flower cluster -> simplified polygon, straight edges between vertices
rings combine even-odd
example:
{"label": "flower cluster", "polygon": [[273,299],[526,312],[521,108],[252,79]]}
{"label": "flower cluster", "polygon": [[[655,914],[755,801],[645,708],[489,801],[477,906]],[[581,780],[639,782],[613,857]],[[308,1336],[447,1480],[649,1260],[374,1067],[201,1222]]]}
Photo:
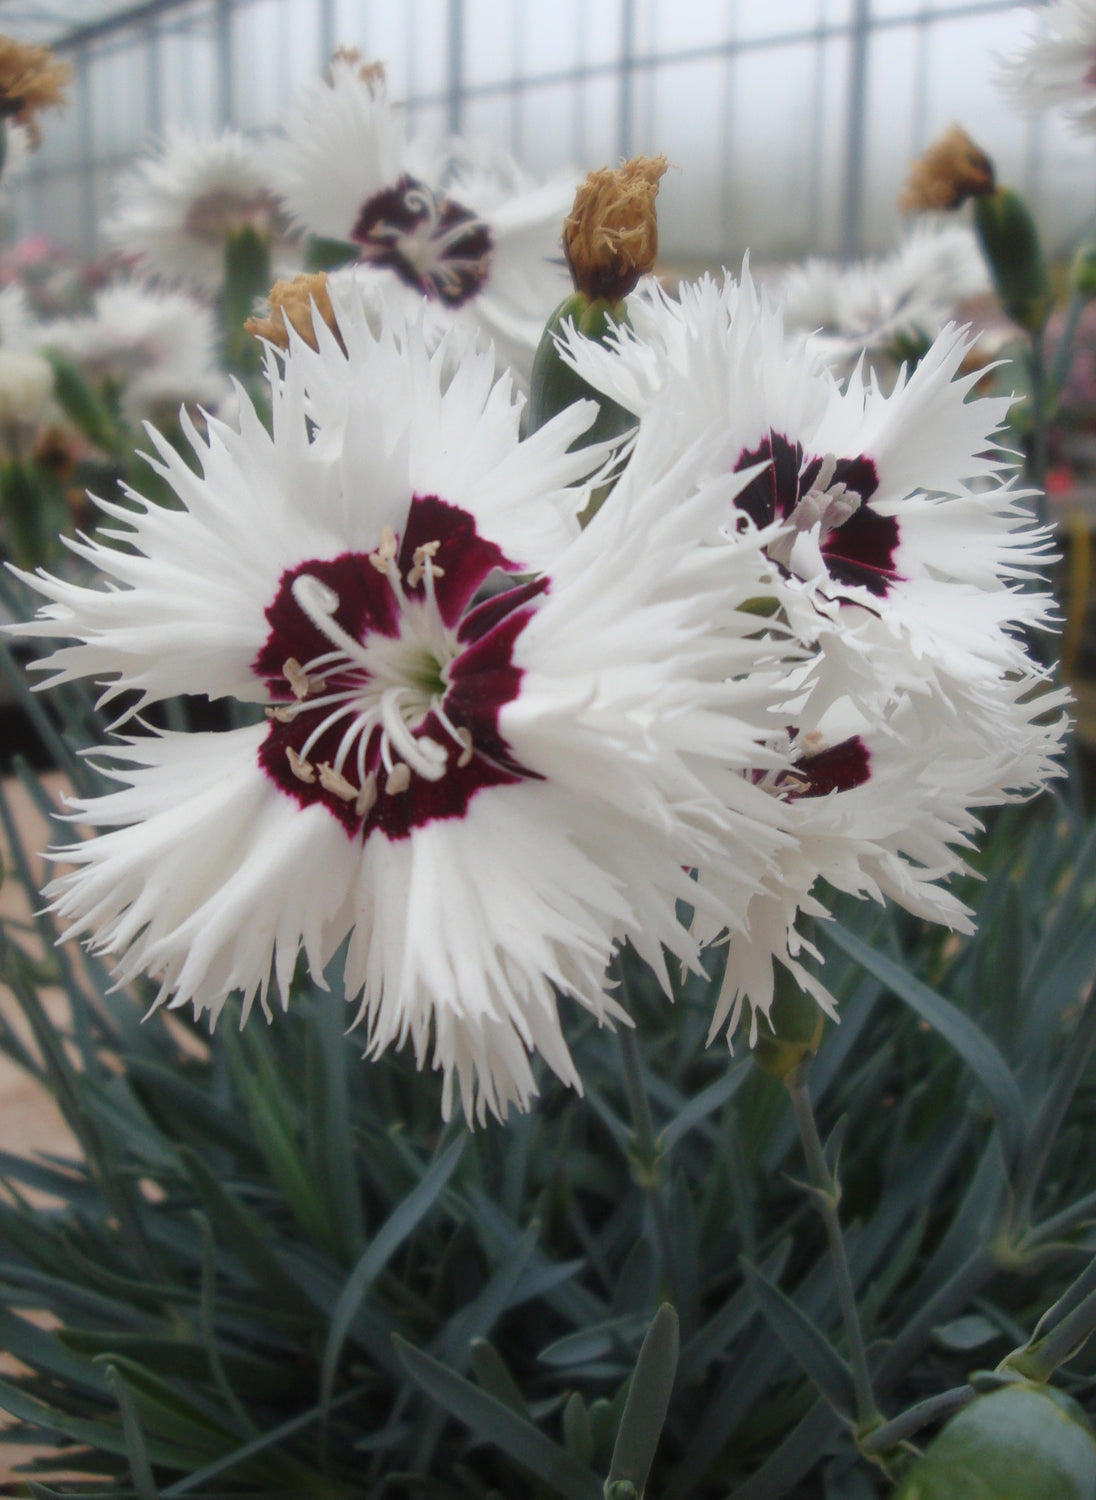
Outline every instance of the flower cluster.
{"label": "flower cluster", "polygon": [[[238,423],[188,431],[201,471],[160,440],[157,466],[178,504],[98,502],[122,528],[74,545],[106,586],[25,574],[47,602],[23,633],[60,643],[44,664],[52,682],[89,677],[128,716],[178,693],[235,699],[241,726],[224,732],[121,733],[104,757],[119,790],[72,804],[95,837],[61,852],[71,867],[47,891],[69,930],[117,957],[120,981],[154,974],[160,1000],[217,1015],[232,989],[269,1011],[272,987],[287,1005],[302,951],[316,983],[345,943],[345,976],[370,1056],[405,1043],[443,1073],[446,1114],[457,1090],[469,1118],[526,1106],[536,1089],[531,1052],[579,1087],[558,1011],[566,997],[605,1023],[629,1020],[604,980],[615,944],[627,937],[667,985],[666,957],[694,966],[704,939],[728,941],[727,979],[712,1032],[771,1006],[774,961],[831,1007],[796,918],[823,913],[817,882],[900,903],[930,919],[964,927],[966,912],[940,881],[960,867],[981,806],[1029,793],[1053,773],[1063,716],[1017,632],[1046,623],[1049,602],[1030,583],[1047,550],[992,444],[1004,403],[968,400],[961,336],[951,331],[888,396],[856,377],[845,386],[785,338],[779,315],[745,282],[686,287],[676,302],[646,284],[608,344],[566,335],[562,350],[591,386],[633,412],[639,426],[621,445],[580,446],[598,408],[580,401],[521,440],[521,401],[467,328],[428,338],[421,316],[345,293],[267,352],[270,431],[244,398]],[[609,477],[616,484],[584,530],[576,520]]]}
{"label": "flower cluster", "polygon": [[[220,401],[211,300],[229,317],[222,350],[245,380],[218,415],[182,416],[185,455],[151,426],[158,499],[132,488],[97,502],[109,525],[72,543],[74,569],[20,574],[46,602],[20,633],[47,643],[46,683],[89,679],[120,715],[99,761],[116,788],[70,805],[91,838],[55,852],[65,867],[46,891],[67,932],[115,959],[119,983],[153,979],[156,1003],[191,1007],[214,1022],[235,990],[244,1012],[290,1005],[302,961],[317,986],[338,961],[368,1056],[405,1046],[443,1074],[443,1113],[459,1102],[470,1121],[528,1106],[537,1089],[534,1055],[578,1089],[560,1008],[578,1007],[601,1024],[632,1024],[607,973],[626,940],[670,991],[669,962],[695,968],[714,940],[728,951],[712,1032],[759,1034],[781,969],[832,1014],[810,919],[826,917],[826,884],[963,930],[969,914],[951,888],[984,807],[1032,794],[1056,771],[1065,701],[1028,649],[1053,612],[1037,581],[1050,549],[997,442],[1009,402],[975,397],[969,339],[945,321],[956,300],[986,287],[986,269],[967,230],[916,231],[883,271],[809,269],[765,299],[749,278],[699,281],[670,298],[653,280],[660,156],[591,175],[558,239],[572,184],[531,185],[498,156],[409,137],[380,70],[342,52],[262,150],[238,137],[172,139],[127,185],[112,231],[168,287],[108,286],[86,316],[52,320],[45,342],[67,391],[75,368],[101,396],[107,442],[121,417],[172,422],[180,400]],[[150,730],[143,710],[183,695],[228,700],[221,730]],[[17,293],[1,295],[0,320],[9,360],[42,344]],[[920,356],[881,385],[860,356],[878,348]],[[270,315],[252,318],[257,277]]]}

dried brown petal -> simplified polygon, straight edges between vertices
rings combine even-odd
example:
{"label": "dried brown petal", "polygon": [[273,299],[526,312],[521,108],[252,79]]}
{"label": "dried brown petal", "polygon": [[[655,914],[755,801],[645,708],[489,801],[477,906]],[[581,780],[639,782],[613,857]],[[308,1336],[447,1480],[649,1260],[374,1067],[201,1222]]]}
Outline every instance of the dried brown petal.
{"label": "dried brown petal", "polygon": [[602,168],[590,173],[578,191],[571,213],[563,224],[563,247],[576,289],[593,299],[603,298],[616,303],[633,289],[640,277],[653,269],[658,251],[656,200],[659,181],[667,169],[666,156],[632,158],[618,169]]}
{"label": "dried brown petal", "polygon": [[245,325],[246,332],[286,350],[290,342],[287,324],[291,325],[301,338],[314,349],[318,347],[313,320],[313,306],[332,332],[345,352],[327,285],[327,273],[321,272],[314,274],[300,274],[288,281],[279,280],[273,286],[268,296],[270,317],[248,319]]}
{"label": "dried brown petal", "polygon": [[907,212],[956,210],[970,197],[987,195],[995,191],[995,173],[991,160],[959,125],[955,124],[927,149],[913,165],[898,201],[899,210]]}
{"label": "dried brown petal", "polygon": [[20,43],[6,36],[0,36],[0,119],[12,120],[28,129],[32,147],[40,144],[41,132],[37,122],[37,112],[42,109],[64,107],[67,103],[64,90],[74,74],[71,63],[58,60],[48,47]]}

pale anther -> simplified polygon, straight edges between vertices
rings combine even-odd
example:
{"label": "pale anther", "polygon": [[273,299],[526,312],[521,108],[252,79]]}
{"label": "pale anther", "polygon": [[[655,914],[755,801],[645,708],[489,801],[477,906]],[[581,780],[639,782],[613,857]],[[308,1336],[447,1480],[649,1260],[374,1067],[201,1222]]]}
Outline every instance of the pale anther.
{"label": "pale anther", "polygon": [[823,492],[829,489],[836,471],[837,462],[836,457],[833,453],[827,453],[822,459],[819,473],[813,484],[812,489]]}
{"label": "pale anther", "polygon": [[329,763],[325,762],[319,765],[319,780],[322,787],[346,802],[355,801],[359,795],[358,789],[343,776],[340,772],[333,770]]}
{"label": "pale anther", "polygon": [[266,717],[284,724],[292,722],[301,710],[301,704],[293,704],[289,705],[281,705],[274,707],[268,707],[265,711]]}
{"label": "pale anther", "polygon": [[286,753],[292,774],[302,781],[308,783],[314,782],[316,778],[315,769],[312,764],[303,758],[291,747],[286,746]]}
{"label": "pale anther", "polygon": [[354,809],[357,816],[364,817],[371,811],[377,800],[377,786],[375,774],[370,772],[366,777],[356,799]]}
{"label": "pale anther", "polygon": [[472,761],[474,754],[474,747],[471,731],[465,727],[457,729],[457,739],[463,748],[457,762],[458,768],[464,768]]}
{"label": "pale anther", "polygon": [[393,768],[387,779],[385,790],[389,795],[397,795],[406,791],[410,785],[411,779],[411,772],[407,763],[399,762]]}
{"label": "pale anther", "polygon": [[381,543],[377,550],[369,555],[370,562],[377,571],[383,574],[387,574],[391,562],[395,560],[398,550],[395,534],[392,528],[386,525],[382,528],[381,537]]}
{"label": "pale anther", "polygon": [[284,664],[283,673],[295,697],[299,700],[306,698],[310,690],[311,684],[309,677],[304,671],[299,661],[294,658],[288,658]]}

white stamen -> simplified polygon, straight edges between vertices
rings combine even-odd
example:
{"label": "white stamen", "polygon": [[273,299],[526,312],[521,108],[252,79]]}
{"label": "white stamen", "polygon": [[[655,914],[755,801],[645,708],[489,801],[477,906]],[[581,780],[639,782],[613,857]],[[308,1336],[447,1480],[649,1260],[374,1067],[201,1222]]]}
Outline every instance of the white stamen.
{"label": "white stamen", "polygon": [[447,764],[447,755],[443,747],[428,736],[416,737],[411,734],[399,710],[399,700],[407,691],[404,687],[390,688],[382,694],[380,708],[382,724],[386,735],[401,756],[415,772],[430,781],[438,781],[444,776]]}
{"label": "white stamen", "polygon": [[457,761],[458,768],[464,769],[471,761],[474,755],[474,746],[471,731],[462,726],[457,732],[457,738],[464,748]]}
{"label": "white stamen", "polygon": [[822,458],[818,474],[808,490],[799,499],[787,520],[785,530],[767,549],[771,559],[790,569],[797,540],[800,534],[817,530],[819,547],[834,530],[839,529],[859,508],[862,502],[860,494],[841,482],[833,483],[838,461],[833,453],[828,453]]}
{"label": "white stamen", "polygon": [[308,574],[301,574],[293,581],[292,590],[294,599],[313,625],[334,645],[341,647],[350,659],[369,669],[370,661],[364,647],[334,620],[334,613],[339,607],[338,595],[320,580]]}
{"label": "white stamen", "polygon": [[286,753],[291,770],[294,776],[303,782],[310,783],[315,781],[315,768],[291,747],[286,746]]}

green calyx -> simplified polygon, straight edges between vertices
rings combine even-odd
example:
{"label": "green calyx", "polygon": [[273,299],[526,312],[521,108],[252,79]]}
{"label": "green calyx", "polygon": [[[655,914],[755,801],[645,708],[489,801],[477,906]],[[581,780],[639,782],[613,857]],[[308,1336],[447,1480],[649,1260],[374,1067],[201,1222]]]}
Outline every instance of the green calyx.
{"label": "green calyx", "polygon": [[1045,325],[1053,303],[1049,275],[1034,220],[1020,197],[1010,188],[997,188],[994,192],[975,199],[973,207],[975,226],[992,273],[997,294],[1007,315],[1030,333],[1039,333]]}
{"label": "green calyx", "polygon": [[528,414],[528,433],[532,434],[552,418],[579,400],[594,400],[600,407],[598,417],[572,446],[583,447],[620,436],[637,424],[635,416],[617,403],[597,392],[563,360],[555,336],[568,323],[572,323],[579,334],[596,342],[607,343],[614,330],[627,324],[625,304],[601,298],[592,299],[582,292],[574,292],[562,302],[549,319],[534,358]]}
{"label": "green calyx", "polygon": [[753,1051],[754,1060],[762,1070],[780,1082],[793,1082],[802,1065],[816,1054],[823,1038],[825,1018],[817,1003],[799,987],[789,974],[782,970],[777,974],[776,991],[768,1017],[759,1016],[757,1041]]}
{"label": "green calyx", "polygon": [[906,1474],[891,1500],[1096,1500],[1096,1445],[1081,1408],[1060,1391],[1018,1383],[978,1398],[953,1418]]}

